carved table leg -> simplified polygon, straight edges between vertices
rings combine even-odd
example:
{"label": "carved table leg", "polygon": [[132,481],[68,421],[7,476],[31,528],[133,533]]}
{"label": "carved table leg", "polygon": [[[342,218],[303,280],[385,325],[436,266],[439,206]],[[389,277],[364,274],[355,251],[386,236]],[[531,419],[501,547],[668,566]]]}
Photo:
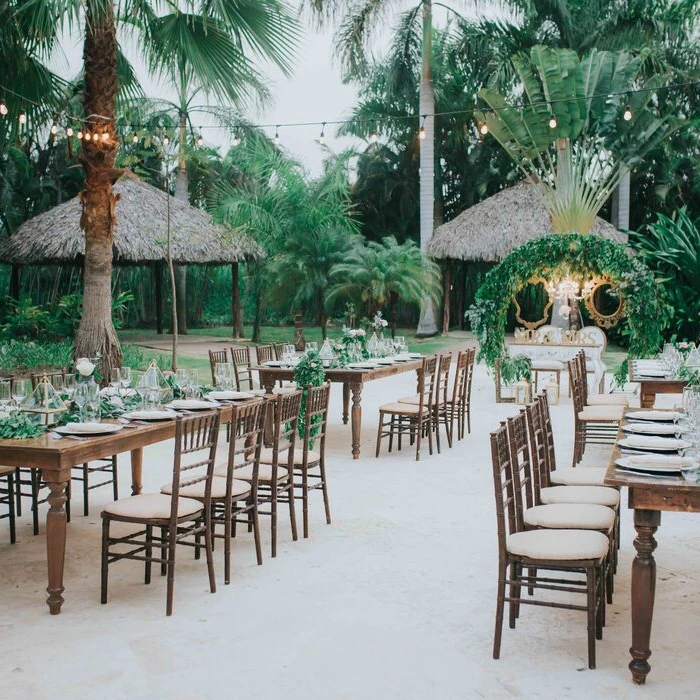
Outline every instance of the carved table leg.
{"label": "carved table leg", "polygon": [[353,459],[359,459],[360,451],[361,427],[362,414],[361,405],[362,383],[352,383],[350,387],[352,394],[351,424],[352,442],[352,453]]}
{"label": "carved table leg", "polygon": [[141,494],[142,490],[142,474],[143,452],[142,448],[138,448],[131,451],[132,490],[132,496]]}
{"label": "carved table leg", "polygon": [[350,387],[348,383],[344,381],[343,386],[343,412],[342,416],[343,424],[347,424],[348,422],[349,409],[350,397]]}
{"label": "carved table leg", "polygon": [[64,590],[63,581],[66,537],[66,524],[67,520],[65,508],[67,480],[57,482],[47,482],[50,492],[47,499],[50,506],[47,516],[46,527],[47,560],[48,568],[47,604],[52,615],[59,615],[64,601],[62,594]]}
{"label": "carved table leg", "polygon": [[632,658],[629,667],[632,673],[634,683],[641,685],[645,683],[646,677],[650,670],[650,666],[647,660],[651,654],[650,647],[650,640],[655,592],[656,566],[653,554],[657,544],[653,536],[660,523],[661,511],[634,510],[634,525],[638,535],[633,543],[637,553],[632,563],[631,594],[632,641],[630,652]]}
{"label": "carved table leg", "polygon": [[642,408],[648,409],[653,408],[655,401],[655,393],[650,391],[642,382],[640,392],[640,403]]}

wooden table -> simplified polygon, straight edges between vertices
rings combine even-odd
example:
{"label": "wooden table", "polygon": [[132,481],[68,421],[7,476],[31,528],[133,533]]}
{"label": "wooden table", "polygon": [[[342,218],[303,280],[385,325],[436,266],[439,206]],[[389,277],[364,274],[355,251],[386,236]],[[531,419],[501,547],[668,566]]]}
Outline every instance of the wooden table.
{"label": "wooden table", "polygon": [[[632,660],[629,665],[634,683],[641,685],[645,683],[646,677],[650,670],[648,659],[651,654],[650,641],[655,595],[656,565],[653,555],[657,545],[654,535],[660,524],[662,511],[690,512],[700,512],[700,485],[684,481],[681,476],[671,476],[667,478],[646,477],[616,470],[615,461],[620,455],[620,448],[615,445],[605,478],[605,485],[628,488],[628,507],[634,509],[634,525],[637,535],[634,544],[636,554],[632,566],[631,593],[632,642],[630,650]],[[620,430],[618,439],[626,435]]]}
{"label": "wooden table", "polygon": [[[166,420],[128,428],[108,435],[91,437],[79,440],[68,438],[55,439],[46,434],[36,438],[16,440],[0,439],[0,464],[39,469],[50,491],[48,498],[49,508],[46,521],[46,538],[48,571],[47,602],[51,614],[60,614],[63,601],[63,579],[66,539],[66,488],[71,478],[72,466],[127,451],[131,451],[132,495],[141,494],[142,484],[143,447],[173,438],[175,434],[175,420]],[[230,421],[232,413],[230,405],[223,405],[221,416],[222,423]]]}
{"label": "wooden table", "polygon": [[682,393],[687,384],[687,380],[659,377],[647,377],[639,374],[637,365],[633,359],[630,363],[630,369],[629,374],[631,382],[639,383],[640,387],[640,402],[642,408],[651,408],[654,406],[656,394],[663,393]]}
{"label": "wooden table", "polygon": [[[362,391],[365,383],[378,379],[420,369],[422,365],[422,359],[417,359],[383,366],[373,369],[360,370],[343,368],[325,370],[326,378],[333,383],[343,383],[343,423],[347,424],[350,412],[352,441],[352,453],[353,459],[358,459],[360,455],[361,424],[362,416],[361,401]],[[280,380],[291,380],[294,376],[294,369],[290,367],[271,367],[262,365],[250,367],[259,373],[261,386],[265,388],[267,393],[271,393],[276,382]],[[350,399],[352,395],[352,407],[350,410]]]}

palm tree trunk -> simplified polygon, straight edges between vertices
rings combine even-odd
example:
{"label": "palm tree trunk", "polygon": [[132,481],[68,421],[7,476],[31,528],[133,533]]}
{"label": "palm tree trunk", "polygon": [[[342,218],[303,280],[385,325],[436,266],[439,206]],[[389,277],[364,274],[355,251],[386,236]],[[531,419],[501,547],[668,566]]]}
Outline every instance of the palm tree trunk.
{"label": "palm tree trunk", "polygon": [[242,338],[244,334],[240,300],[239,271],[239,263],[234,261],[231,265],[232,277],[232,320],[233,338],[238,339]]}
{"label": "palm tree trunk", "polygon": [[396,324],[396,305],[398,300],[398,296],[395,292],[391,292],[389,296],[389,320],[391,331],[391,336],[393,340],[395,338]]}
{"label": "palm tree trunk", "polygon": [[[92,0],[86,3],[86,29],[84,48],[84,108],[87,119],[86,131],[98,134],[98,140],[83,141],[80,160],[86,173],[85,185],[80,197],[82,206],[80,224],[85,233],[84,287],[82,317],[76,334],[74,353],[75,357],[102,357],[101,373],[108,378],[112,368],[121,364],[122,355],[111,314],[111,289],[113,230],[116,220],[116,209],[118,197],[114,195],[112,186],[123,172],[114,168],[115,158],[118,147],[115,130],[115,111],[117,88],[117,46],[114,10],[113,4]],[[103,140],[103,132],[108,136]]]}
{"label": "palm tree trunk", "polygon": [[619,182],[614,192],[612,202],[612,224],[619,229],[629,229],[630,223],[630,190],[631,186],[630,175],[630,169],[624,168],[621,173]]}
{"label": "palm tree trunk", "polygon": [[[423,28],[422,51],[422,71],[420,87],[420,111],[421,121],[425,131],[425,138],[421,140],[420,149],[420,248],[425,254],[433,232],[434,224],[434,91],[432,79],[431,59],[432,43],[432,0],[422,0]],[[421,304],[421,314],[417,331],[418,336],[432,336],[438,333],[434,302],[429,298],[424,298]]]}
{"label": "palm tree trunk", "polygon": [[[187,204],[189,200],[188,190],[189,186],[185,154],[186,128],[186,115],[185,111],[180,111],[179,120],[179,134],[178,167],[175,184],[175,198]],[[174,265],[176,297],[174,301],[176,308],[179,334],[188,334],[187,323],[187,265]]]}

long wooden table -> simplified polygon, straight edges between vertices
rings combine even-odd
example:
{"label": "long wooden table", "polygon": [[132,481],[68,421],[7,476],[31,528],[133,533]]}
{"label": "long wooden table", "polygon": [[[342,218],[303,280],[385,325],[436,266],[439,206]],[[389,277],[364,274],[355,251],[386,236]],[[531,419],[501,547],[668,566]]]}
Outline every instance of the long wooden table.
{"label": "long wooden table", "polygon": [[640,403],[642,408],[651,408],[654,406],[656,395],[662,393],[682,393],[687,384],[687,380],[675,379],[671,377],[651,377],[641,374],[635,360],[631,360],[629,374],[630,381],[640,384]]}
{"label": "long wooden table", "polygon": [[[632,659],[629,665],[634,683],[643,685],[651,668],[648,659],[651,654],[650,643],[655,594],[656,574],[656,565],[653,555],[657,545],[654,535],[660,525],[662,511],[688,512],[700,512],[700,485],[685,481],[680,475],[666,478],[646,477],[616,470],[615,461],[621,454],[619,446],[615,445],[605,478],[605,485],[628,488],[628,507],[634,509],[634,525],[637,535],[634,544],[636,555],[632,563],[631,596],[632,643],[630,650]],[[624,438],[625,434],[621,429],[618,434],[618,439]]]}
{"label": "long wooden table", "polygon": [[[78,440],[70,438],[53,438],[46,434],[36,438],[16,440],[0,439],[0,464],[40,469],[50,492],[48,496],[49,509],[46,521],[46,537],[48,570],[47,603],[51,614],[60,614],[64,600],[63,595],[64,589],[63,580],[66,540],[66,488],[71,478],[72,466],[101,458],[129,451],[131,455],[132,495],[141,494],[142,482],[143,448],[149,445],[173,438],[175,434],[175,420],[166,420],[133,427],[127,427],[118,432],[103,436],[94,436]],[[224,423],[231,421],[232,410],[230,405],[223,405],[220,420]]]}
{"label": "long wooden table", "polygon": [[[422,365],[422,360],[418,359],[375,368],[362,370],[343,368],[326,370],[326,378],[333,383],[343,383],[343,423],[347,424],[350,412],[352,443],[352,459],[358,459],[360,455],[361,423],[362,419],[361,398],[364,384],[371,381],[411,371],[418,371]],[[265,388],[267,393],[271,393],[277,381],[294,379],[294,369],[290,367],[271,367],[263,365],[251,367],[251,370],[259,372],[261,386]],[[350,397],[352,397],[352,407],[350,410]]]}

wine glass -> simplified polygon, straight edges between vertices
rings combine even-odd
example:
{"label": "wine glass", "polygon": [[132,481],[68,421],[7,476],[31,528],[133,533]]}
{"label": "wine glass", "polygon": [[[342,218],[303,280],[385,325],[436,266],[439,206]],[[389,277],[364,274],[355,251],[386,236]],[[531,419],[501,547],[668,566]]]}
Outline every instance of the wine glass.
{"label": "wine glass", "polygon": [[11,391],[11,384],[10,380],[0,380],[0,405],[4,411],[7,407],[12,398]]}
{"label": "wine glass", "polygon": [[200,394],[200,387],[199,374],[197,369],[190,369],[188,375],[188,392],[185,393],[188,398],[198,398]]}
{"label": "wine glass", "polygon": [[119,381],[122,389],[125,395],[131,385],[132,379],[132,369],[129,367],[122,367],[120,371]]}
{"label": "wine glass", "polygon": [[12,381],[11,393],[15,406],[18,408],[29,392],[29,383],[27,379],[23,378],[17,378]]}
{"label": "wine glass", "polygon": [[308,341],[310,342],[306,342],[306,344],[305,349],[307,353],[315,352],[318,351],[318,343],[314,341]]}
{"label": "wine glass", "polygon": [[69,397],[67,398],[72,399],[76,389],[76,380],[75,375],[71,374],[67,374],[64,379],[64,393]]}
{"label": "wine glass", "polygon": [[215,380],[217,388],[222,389],[226,389],[227,380],[229,375],[228,363],[222,362],[215,364]]}
{"label": "wine glass", "polygon": [[83,421],[84,408],[89,399],[90,391],[90,384],[87,382],[80,382],[76,385],[73,397],[73,401],[79,410],[80,420]]}
{"label": "wine glass", "polygon": [[61,394],[65,393],[64,384],[64,378],[62,374],[53,374],[50,379],[51,384],[57,393]]}
{"label": "wine glass", "polygon": [[121,380],[121,368],[112,368],[110,372],[110,387],[113,389],[108,393],[118,394]]}

